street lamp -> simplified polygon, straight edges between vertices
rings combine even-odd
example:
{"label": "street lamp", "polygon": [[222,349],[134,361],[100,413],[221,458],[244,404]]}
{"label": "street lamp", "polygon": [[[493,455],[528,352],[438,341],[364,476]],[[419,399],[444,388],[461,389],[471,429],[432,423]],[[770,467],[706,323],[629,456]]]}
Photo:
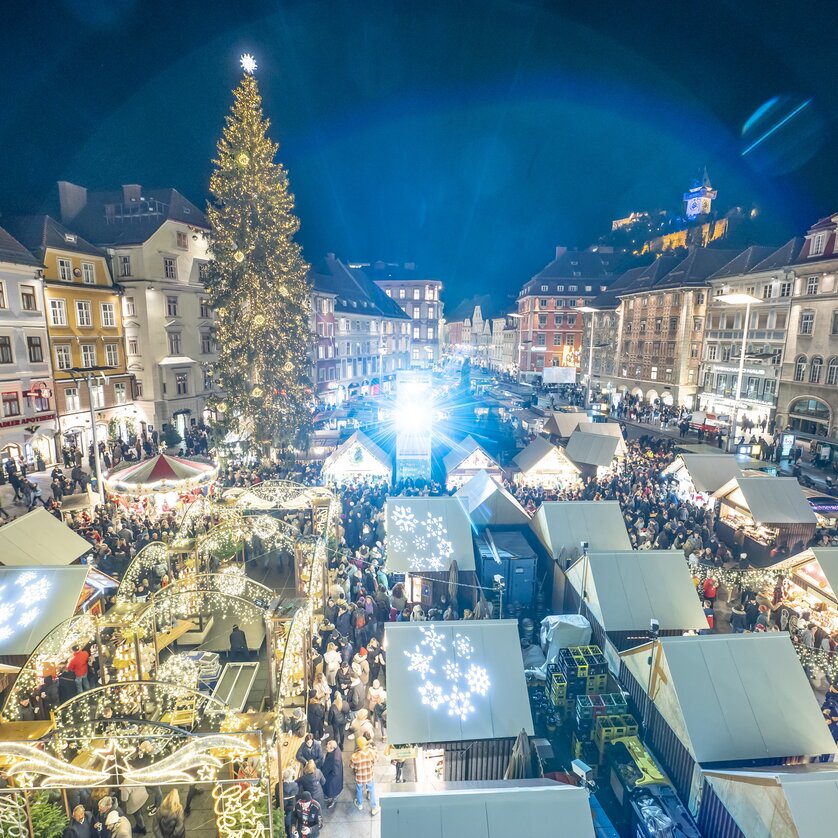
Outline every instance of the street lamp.
{"label": "street lamp", "polygon": [[728,293],[717,296],[715,300],[727,305],[740,306],[745,304],[745,318],[743,326],[743,332],[741,345],[734,407],[728,444],[728,451],[732,450],[732,441],[736,432],[737,421],[746,353],[748,332],[750,323],[750,310],[752,305],[760,304],[762,300],[750,294],[744,293]]}

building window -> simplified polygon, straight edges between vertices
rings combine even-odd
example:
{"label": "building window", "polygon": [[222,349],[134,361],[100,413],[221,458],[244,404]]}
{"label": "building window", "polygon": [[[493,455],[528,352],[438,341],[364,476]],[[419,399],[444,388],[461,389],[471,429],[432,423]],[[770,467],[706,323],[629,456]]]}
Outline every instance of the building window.
{"label": "building window", "polygon": [[122,277],[127,277],[131,275],[131,260],[129,255],[120,255],[119,258],[119,275]]}
{"label": "building window", "polygon": [[819,287],[819,276],[815,275],[806,278],[806,288],[805,293],[810,296],[817,295]]}
{"label": "building window", "polygon": [[658,370],[657,366],[652,366],[650,372],[650,379],[653,380],[657,380],[657,374]]}
{"label": "building window", "polygon": [[792,289],[793,283],[789,281],[785,281],[780,284],[780,298],[786,298],[792,296]]}
{"label": "building window", "polygon": [[399,288],[399,299],[405,299],[406,295],[406,290],[403,288]]}
{"label": "building window", "polygon": [[95,344],[82,344],[81,349],[82,367],[90,368],[96,365],[96,348]]}
{"label": "building window", "polygon": [[101,303],[101,310],[102,326],[108,328],[112,328],[116,327],[115,307],[113,303]]}
{"label": "building window", "polygon": [[574,314],[569,314],[567,317],[567,324],[570,326],[575,326],[576,324],[576,315]]}
{"label": "building window", "polygon": [[431,286],[425,286],[425,300],[434,300],[434,288]]}
{"label": "building window", "polygon": [[174,296],[166,296],[166,313],[168,317],[177,317],[179,314],[179,310],[178,297]]}
{"label": "building window", "polygon": [[57,259],[59,279],[63,281],[72,281],[72,264],[70,260],[65,258],[61,258]]}
{"label": "building window", "polygon": [[64,392],[65,402],[65,408],[68,413],[78,412],[80,409],[80,402],[77,388],[74,387],[70,388],[65,388]]}
{"label": "building window", "polygon": [[812,236],[809,254],[810,257],[818,256],[824,253],[826,242],[826,232],[820,232]]}
{"label": "building window", "polygon": [[386,295],[391,298],[392,298],[392,291],[390,288],[386,288],[385,291]]}
{"label": "building window", "polygon": [[562,335],[557,333],[553,335],[553,346],[561,346],[562,344]]}
{"label": "building window", "polygon": [[176,238],[177,242],[177,246],[179,249],[188,250],[188,237],[186,233],[182,231],[177,231]]}
{"label": "building window", "polygon": [[50,300],[50,321],[52,326],[61,327],[66,327],[67,323],[66,304],[64,300]]}
{"label": "building window", "polygon": [[795,360],[794,377],[794,381],[799,382],[803,382],[805,379],[805,370],[807,362],[806,356],[802,355]]}
{"label": "building window", "polygon": [[172,280],[177,280],[177,266],[176,259],[169,257],[164,257],[163,262],[165,279]]}
{"label": "building window", "polygon": [[703,326],[702,318],[694,318],[694,323],[693,330],[697,332],[702,330],[702,324]]}
{"label": "building window", "polygon": [[134,356],[138,355],[138,339],[135,337],[128,337],[127,340],[127,351],[128,355]]}
{"label": "building window", "polygon": [[11,338],[8,336],[0,336],[0,364],[13,364],[13,358],[11,342]]}
{"label": "building window", "polygon": [[168,334],[168,339],[169,355],[181,355],[181,334],[176,332],[172,332]]}
{"label": "building window", "polygon": [[113,384],[114,402],[117,405],[124,405],[127,401],[127,397],[126,386],[124,382],[118,382]]}
{"label": "building window", "polygon": [[95,268],[93,263],[85,262],[81,262],[82,274],[82,279],[84,284],[93,285],[95,284]]}
{"label": "building window", "polygon": [[107,366],[115,367],[119,366],[119,353],[117,344],[109,343],[105,345],[105,361]]}
{"label": "building window", "polygon": [[677,326],[678,322],[676,317],[669,317],[669,331],[673,332],[677,331]]}
{"label": "building window", "polygon": [[698,291],[695,294],[695,302],[698,306],[705,302],[705,297],[704,292]]}
{"label": "building window", "polygon": [[104,386],[100,383],[95,383],[90,385],[89,390],[91,405],[94,409],[101,409],[105,407]]}
{"label": "building window", "polygon": [[434,340],[434,328],[432,327],[428,327],[427,330],[427,340],[431,341]]}
{"label": "building window", "polygon": [[415,304],[412,308],[412,315],[413,319],[419,319],[421,315],[421,310],[420,306],[415,306]]}
{"label": "building window", "polygon": [[826,384],[833,386],[838,385],[838,358],[834,357],[830,359],[827,370]]}
{"label": "building window", "polygon": [[188,395],[188,378],[187,373],[175,373],[176,394],[180,396]]}
{"label": "building window", "polygon": [[548,292],[549,285],[541,285],[541,292]]}
{"label": "building window", "polygon": [[44,359],[42,341],[40,336],[27,336],[26,340],[30,363],[42,363]]}
{"label": "building window", "polygon": [[56,344],[55,349],[56,367],[60,370],[66,370],[72,368],[71,353],[71,349],[69,345],[63,344]]}
{"label": "building window", "polygon": [[199,312],[200,318],[205,319],[210,319],[212,316],[212,312],[211,308],[207,299],[201,297],[199,305]]}
{"label": "building window", "polygon": [[772,298],[773,294],[773,283],[767,283],[762,286],[762,299],[768,299]]}
{"label": "building window", "polygon": [[415,326],[414,328],[413,326],[413,339],[415,340],[419,340],[420,338],[420,328],[419,326]]}
{"label": "building window", "polygon": [[707,361],[713,361],[717,360],[718,352],[718,344],[710,344],[707,348]]}
{"label": "building window", "polygon": [[413,288],[413,300],[420,300],[420,290],[418,287],[414,287],[416,288]]}
{"label": "building window", "polygon": [[575,335],[569,333],[565,335],[565,345],[571,347],[575,345]]}
{"label": "building window", "polygon": [[210,370],[204,368],[203,373],[203,391],[211,391],[213,387],[212,378],[212,374]]}
{"label": "building window", "polygon": [[577,303],[577,299],[572,299],[567,301],[567,305],[570,307],[576,307]]}
{"label": "building window", "polygon": [[20,416],[20,404],[19,395],[16,393],[2,393],[3,414],[5,417]]}
{"label": "building window", "polygon": [[802,312],[800,316],[799,327],[799,335],[813,335],[814,316],[815,318],[814,312],[808,311],[810,312]]}
{"label": "building window", "polygon": [[92,327],[92,315],[90,302],[77,300],[76,303],[76,311],[77,325],[80,327]]}
{"label": "building window", "polygon": [[134,384],[134,398],[139,399],[143,397],[143,386],[142,381],[135,379]]}
{"label": "building window", "polygon": [[823,364],[823,359],[818,356],[812,358],[810,366],[809,382],[815,384],[821,383],[820,382]]}
{"label": "building window", "polygon": [[126,316],[135,316],[136,312],[135,301],[133,297],[125,297],[125,312]]}
{"label": "building window", "polygon": [[201,332],[201,350],[202,354],[210,354],[213,352],[212,343],[212,335],[208,332]]}
{"label": "building window", "polygon": [[26,285],[21,285],[20,287],[22,307],[24,311],[37,311],[37,301],[34,286]]}

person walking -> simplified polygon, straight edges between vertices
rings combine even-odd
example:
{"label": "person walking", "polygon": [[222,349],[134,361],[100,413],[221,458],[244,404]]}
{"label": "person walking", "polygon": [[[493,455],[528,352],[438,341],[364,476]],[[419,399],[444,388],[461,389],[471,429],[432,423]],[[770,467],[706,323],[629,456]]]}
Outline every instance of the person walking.
{"label": "person walking", "polygon": [[349,714],[347,703],[343,700],[340,693],[336,693],[328,714],[328,719],[332,735],[338,746],[342,751]]}
{"label": "person walking", "polygon": [[356,742],[356,750],[353,754],[350,761],[355,774],[355,781],[356,795],[355,806],[359,811],[363,811],[363,796],[364,790],[368,791],[372,816],[376,815],[379,810],[376,796],[374,779],[374,770],[376,759],[376,750],[372,748],[364,737],[359,737]]}
{"label": "person walking", "polygon": [[230,649],[230,661],[248,661],[250,657],[246,634],[236,623],[233,627],[229,637]]}
{"label": "person walking", "polygon": [[313,760],[309,760],[304,767],[302,773],[298,779],[298,786],[301,793],[309,792],[311,796],[320,806],[324,805],[326,801],[324,790],[325,777],[320,769]]}
{"label": "person walking", "polygon": [[322,771],[325,780],[323,786],[327,808],[331,809],[335,806],[336,800],[342,791],[344,782],[343,759],[342,753],[335,740],[329,740],[326,746],[326,751]]}
{"label": "person walking", "polygon": [[77,695],[90,689],[89,672],[88,665],[89,657],[89,653],[78,645],[73,645],[73,653],[67,665],[67,670],[73,673],[75,680]]}
{"label": "person walking", "polygon": [[155,814],[152,826],[154,838],[185,838],[185,814],[179,798],[178,789],[172,789],[163,800]]}

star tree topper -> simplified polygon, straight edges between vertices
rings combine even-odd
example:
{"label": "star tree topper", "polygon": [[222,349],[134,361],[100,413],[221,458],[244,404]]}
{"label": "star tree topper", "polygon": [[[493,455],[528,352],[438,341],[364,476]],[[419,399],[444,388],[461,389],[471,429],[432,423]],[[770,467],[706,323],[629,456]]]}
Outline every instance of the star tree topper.
{"label": "star tree topper", "polygon": [[254,57],[248,53],[244,53],[240,59],[240,64],[245,73],[249,75],[253,75],[258,66]]}

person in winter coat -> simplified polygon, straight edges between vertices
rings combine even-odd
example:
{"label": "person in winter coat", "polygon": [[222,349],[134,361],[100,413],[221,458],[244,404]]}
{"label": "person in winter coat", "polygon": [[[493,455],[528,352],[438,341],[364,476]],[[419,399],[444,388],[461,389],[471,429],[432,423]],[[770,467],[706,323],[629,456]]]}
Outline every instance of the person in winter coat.
{"label": "person in winter coat", "polygon": [[326,753],[322,770],[325,780],[323,787],[326,800],[327,809],[333,808],[337,798],[343,789],[344,781],[342,752],[335,740],[330,740],[326,746]]}
{"label": "person in winter coat", "polygon": [[298,786],[301,794],[305,792],[309,792],[314,800],[322,807],[325,803],[324,784],[325,778],[319,767],[315,764],[313,760],[309,760],[305,765],[302,773],[298,779]]}
{"label": "person in winter coat", "polygon": [[289,767],[284,771],[282,785],[278,783],[275,792],[275,808],[282,806],[284,812],[285,832],[285,836],[290,836],[294,813],[295,802],[299,794],[299,788],[295,778],[295,772],[293,767]]}
{"label": "person in winter coat", "polygon": [[319,740],[315,740],[313,735],[310,731],[306,735],[302,744],[300,745],[296,754],[296,759],[304,766],[311,760],[318,768],[322,765],[323,759],[323,754],[321,745]]}
{"label": "person in winter coat", "polygon": [[374,730],[370,717],[369,711],[365,709],[360,709],[350,724],[350,730],[349,737],[354,738],[358,736],[363,736],[369,742],[373,742]]}
{"label": "person in winter coat", "polygon": [[62,838],[95,838],[91,814],[85,810],[84,806],[78,805],[74,807],[69,823],[62,834]]}
{"label": "person in winter coat", "polygon": [[322,816],[322,808],[318,802],[312,799],[312,795],[305,791],[295,805],[293,811],[292,824],[297,836],[304,838],[318,838],[323,821]]}
{"label": "person in winter coat", "polygon": [[120,815],[118,811],[111,811],[107,816],[105,823],[105,828],[109,838],[133,838],[132,830],[130,822],[127,817]]}
{"label": "person in winter coat", "polygon": [[316,697],[312,697],[309,701],[308,714],[308,720],[309,728],[315,740],[320,741],[325,737],[323,732],[326,712],[324,703]]}
{"label": "person in winter coat", "polygon": [[370,670],[366,648],[361,648],[358,653],[354,656],[352,664],[352,669],[365,687],[369,682]]}
{"label": "person in winter coat", "polygon": [[143,814],[143,808],[146,804],[149,798],[146,788],[142,786],[131,786],[123,785],[120,790],[120,795],[126,815],[133,817],[135,826],[135,830],[141,834],[145,834],[146,831]]}
{"label": "person in winter coat", "polygon": [[337,674],[340,667],[341,657],[334,643],[329,643],[326,651],[324,655],[324,671],[327,683],[331,688],[335,687]]}
{"label": "person in winter coat", "polygon": [[338,747],[342,749],[345,735],[345,729],[348,719],[348,708],[347,704],[341,697],[340,693],[336,693],[328,714],[328,719],[334,740],[336,740]]}
{"label": "person in winter coat", "polygon": [[154,816],[153,825],[153,832],[154,838],[185,838],[186,833],[185,824],[185,815],[184,810],[180,802],[178,790],[174,789],[168,793]]}
{"label": "person in winter coat", "polygon": [[347,699],[352,686],[353,676],[348,663],[344,661],[340,666],[336,676],[336,685],[339,692]]}
{"label": "person in winter coat", "polygon": [[354,714],[364,708],[366,701],[366,687],[357,676],[353,676],[348,697],[350,709]]}

